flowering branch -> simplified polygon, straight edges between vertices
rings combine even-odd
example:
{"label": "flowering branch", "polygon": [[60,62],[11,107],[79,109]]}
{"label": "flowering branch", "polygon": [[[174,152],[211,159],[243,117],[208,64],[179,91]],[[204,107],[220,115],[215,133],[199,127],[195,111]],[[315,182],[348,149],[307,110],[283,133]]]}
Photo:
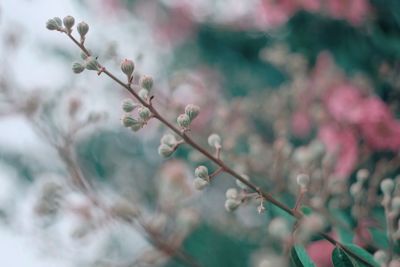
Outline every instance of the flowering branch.
{"label": "flowering branch", "polygon": [[[197,106],[192,105],[188,105],[185,110],[185,114],[179,115],[177,120],[179,128],[174,125],[161,115],[151,102],[154,97],[148,97],[147,90],[136,92],[132,86],[132,76],[134,65],[132,61],[128,60],[123,61],[121,68],[128,78],[127,84],[121,80],[97,62],[97,59],[93,58],[90,52],[84,45],[85,36],[88,31],[88,27],[86,23],[81,22],[77,28],[81,38],[80,42],[71,35],[71,28],[64,24],[66,28],[62,27],[60,19],[55,18],[47,22],[47,28],[51,30],[56,30],[65,34],[80,48],[83,53],[82,57],[86,60],[86,64],[82,65],[75,63],[72,70],[76,73],[80,73],[85,69],[96,70],[99,75],[103,73],[125,89],[139,102],[142,107],[146,109],[145,116],[139,111],[139,115],[145,122],[150,118],[155,118],[171,130],[182,139],[178,144],[185,143],[192,147],[218,166],[218,170],[211,175],[213,177],[217,174],[224,172],[232,176],[243,187],[247,187],[256,193],[261,199],[269,202],[286,212],[299,222],[304,216],[302,212],[297,209],[301,201],[301,195],[298,205],[293,209],[276,199],[269,193],[262,190],[245,176],[240,174],[232,168],[227,165],[220,157],[221,150],[220,137],[214,134],[209,137],[208,143],[216,149],[215,155],[209,152],[192,139],[188,134],[190,123],[192,119],[197,116],[199,111]],[[354,253],[344,245],[321,231],[319,235],[328,241],[367,266],[373,266],[371,263]],[[159,153],[166,157],[170,155],[177,149],[176,140],[172,147],[168,142],[172,140],[169,137],[168,140],[161,140],[161,145],[159,148]],[[208,168],[201,166],[196,169],[196,177],[205,181],[199,185],[199,190],[209,183],[211,177],[208,175]],[[128,115],[123,118],[123,126],[130,127],[136,132],[145,124]],[[237,197],[235,192],[231,191],[227,197],[226,207],[230,210],[234,210],[241,203],[236,200]],[[149,90],[152,86],[152,79],[148,81]],[[127,108],[131,111],[135,108]],[[191,116],[193,111],[193,118]]]}

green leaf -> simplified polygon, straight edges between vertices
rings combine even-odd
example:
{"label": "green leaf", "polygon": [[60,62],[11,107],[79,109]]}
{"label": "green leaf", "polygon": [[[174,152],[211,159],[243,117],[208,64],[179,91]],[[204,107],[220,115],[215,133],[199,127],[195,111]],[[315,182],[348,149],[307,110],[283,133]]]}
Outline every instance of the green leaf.
{"label": "green leaf", "polygon": [[312,214],[313,210],[308,206],[304,205],[301,207],[301,212],[302,210],[303,214],[307,216]]}
{"label": "green leaf", "polygon": [[333,250],[332,255],[332,260],[334,267],[355,267],[357,266],[345,252],[341,249],[337,247]]}
{"label": "green leaf", "polygon": [[306,251],[303,246],[299,245],[296,245],[292,248],[291,253],[291,258],[296,267],[314,267],[316,266],[312,261],[308,255]]}
{"label": "green leaf", "polygon": [[[364,249],[356,245],[352,244],[345,244],[344,246],[350,251],[356,255],[363,259],[367,262],[372,266],[376,267],[380,267],[380,265],[376,262],[371,254]],[[348,256],[352,257],[355,260],[361,265],[359,266],[369,266],[367,265],[355,258],[350,255]]]}
{"label": "green leaf", "polygon": [[389,242],[385,231],[380,229],[374,228],[370,228],[369,231],[371,234],[374,245],[382,249],[388,249],[389,245]]}

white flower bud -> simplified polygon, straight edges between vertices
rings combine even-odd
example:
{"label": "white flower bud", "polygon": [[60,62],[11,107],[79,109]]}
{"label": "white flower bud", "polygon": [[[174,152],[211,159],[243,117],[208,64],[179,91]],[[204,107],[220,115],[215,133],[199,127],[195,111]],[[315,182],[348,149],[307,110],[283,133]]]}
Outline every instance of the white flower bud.
{"label": "white flower bud", "polygon": [[145,121],[146,121],[150,118],[151,114],[150,110],[146,107],[141,107],[138,109],[138,113],[139,117]]}
{"label": "white flower bud", "polygon": [[56,17],[52,19],[49,19],[46,23],[46,28],[50,30],[61,30],[62,28],[62,22],[60,18]]}
{"label": "white flower bud", "polygon": [[206,166],[200,165],[202,166],[198,166],[195,170],[195,176],[202,179],[207,180],[209,179],[208,168]]}
{"label": "white flower bud", "polygon": [[227,199],[237,199],[238,197],[238,192],[236,188],[230,188],[226,191],[225,195]]}
{"label": "white flower bud", "polygon": [[141,87],[148,90],[149,92],[152,89],[153,85],[153,81],[152,77],[144,75],[140,78],[140,81],[139,82]]}
{"label": "white flower bud", "polygon": [[86,67],[81,64],[77,62],[76,62],[74,63],[73,64],[72,69],[74,73],[78,74],[84,71],[85,68]]}
{"label": "white flower bud", "polygon": [[359,197],[361,192],[362,192],[362,184],[358,182],[354,183],[350,186],[350,194],[353,198],[357,198]]}
{"label": "white flower bud", "polygon": [[169,146],[172,147],[176,145],[177,141],[174,135],[170,134],[165,134],[161,139],[161,144],[164,144]]}
{"label": "white flower bud", "polygon": [[70,32],[71,30],[74,25],[75,21],[74,17],[70,16],[66,16],[65,18],[64,16],[63,23],[66,29],[67,28]]}
{"label": "white flower bud", "polygon": [[178,125],[182,128],[187,129],[190,124],[191,121],[188,115],[184,114],[182,114],[178,116],[177,121]]}
{"label": "white flower bud", "polygon": [[198,177],[193,180],[193,184],[195,188],[195,189],[199,190],[203,190],[209,183],[209,182],[201,178]]}
{"label": "white flower bud", "polygon": [[171,147],[165,144],[161,144],[158,148],[158,152],[160,156],[167,157],[171,156],[174,151]]}
{"label": "white flower bud", "polygon": [[308,185],[310,181],[310,177],[308,175],[304,174],[299,174],[296,179],[297,179],[297,184],[302,188],[307,188]]}
{"label": "white flower bud", "polygon": [[124,127],[132,127],[132,126],[137,124],[139,123],[137,119],[135,119],[132,115],[128,114],[125,114],[122,118],[122,120],[121,120]]}
{"label": "white flower bud", "polygon": [[121,107],[122,106],[123,111],[127,112],[131,112],[132,111],[137,107],[140,105],[136,103],[131,99],[127,99],[123,100]]}
{"label": "white flower bud", "polygon": [[208,144],[212,147],[216,148],[221,147],[221,137],[217,134],[211,134],[208,138]]}
{"label": "white flower bud", "polygon": [[388,178],[385,178],[380,184],[381,191],[382,191],[384,195],[389,196],[390,196],[394,188],[394,183],[392,179]]}
{"label": "white flower bud", "polygon": [[385,251],[381,250],[379,250],[375,252],[373,256],[375,261],[380,265],[382,265],[386,264],[389,259],[389,258]]}
{"label": "white flower bud", "polygon": [[227,199],[225,202],[225,209],[229,212],[231,212],[235,210],[240,206],[241,202],[237,200],[231,199]]}
{"label": "white flower bud", "polygon": [[99,67],[99,65],[97,61],[94,57],[88,57],[85,62],[86,63],[85,66],[86,64],[86,69],[91,70],[99,71],[97,70],[101,69]]}
{"label": "white flower bud", "polygon": [[89,25],[88,24],[84,22],[80,22],[79,24],[78,22],[77,28],[79,35],[80,33],[81,38],[84,38],[86,34],[87,34],[89,29]]}
{"label": "white flower bud", "polygon": [[357,181],[362,182],[362,183],[367,180],[367,179],[369,175],[369,171],[366,169],[361,169],[359,170],[358,170],[356,175]]}
{"label": "white flower bud", "polygon": [[149,91],[145,89],[141,89],[138,93],[139,97],[144,100],[147,100],[148,98]]}
{"label": "white flower bud", "polygon": [[190,104],[185,107],[185,114],[189,116],[190,120],[193,121],[198,115],[200,111],[200,109],[197,105],[191,104]]}
{"label": "white flower bud", "polygon": [[131,77],[134,70],[134,68],[135,66],[133,61],[131,60],[126,59],[124,60],[123,60],[121,64],[121,68],[122,72],[128,76],[129,77]]}
{"label": "white flower bud", "polygon": [[[243,189],[246,189],[247,187],[248,186],[241,181],[237,179],[236,178],[236,182],[237,186]],[[241,177],[246,180],[249,181],[250,181],[250,177],[244,174],[242,174]]]}

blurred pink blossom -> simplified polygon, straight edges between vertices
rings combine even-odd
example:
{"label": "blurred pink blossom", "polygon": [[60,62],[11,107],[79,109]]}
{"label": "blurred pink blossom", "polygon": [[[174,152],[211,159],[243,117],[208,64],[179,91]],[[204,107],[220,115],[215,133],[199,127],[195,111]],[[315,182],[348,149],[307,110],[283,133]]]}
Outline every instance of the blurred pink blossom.
{"label": "blurred pink blossom", "polygon": [[369,97],[363,101],[362,107],[364,116],[361,118],[360,125],[361,131],[363,136],[370,147],[376,150],[385,150],[400,151],[400,122],[394,118],[388,107],[383,101],[376,97]]}
{"label": "blurred pink blossom", "polygon": [[356,135],[352,129],[348,127],[342,128],[332,122],[321,127],[318,134],[320,139],[324,144],[328,152],[336,156],[336,162],[334,171],[334,175],[339,178],[343,179],[348,177],[351,172],[353,171],[358,159],[358,145]]}
{"label": "blurred pink blossom", "polygon": [[320,240],[310,243],[307,247],[307,252],[310,257],[316,265],[318,267],[332,267],[331,256],[334,247],[331,243],[326,240]]}
{"label": "blurred pink blossom", "polygon": [[344,19],[354,26],[359,26],[365,19],[372,9],[369,5],[367,0],[329,0],[327,4],[328,12],[332,17],[339,19]]}
{"label": "blurred pink blossom", "polygon": [[311,129],[311,121],[309,116],[307,112],[299,111],[298,111],[293,114],[292,121],[292,128],[293,134],[297,136],[298,137],[305,137],[310,133]]}

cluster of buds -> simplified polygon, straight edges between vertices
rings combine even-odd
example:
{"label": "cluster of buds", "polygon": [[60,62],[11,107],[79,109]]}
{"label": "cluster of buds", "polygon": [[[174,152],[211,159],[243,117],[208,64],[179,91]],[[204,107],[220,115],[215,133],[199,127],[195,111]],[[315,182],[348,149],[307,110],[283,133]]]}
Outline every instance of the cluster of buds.
{"label": "cluster of buds", "polygon": [[81,56],[84,61],[82,62],[77,62],[73,63],[72,68],[73,72],[77,74],[78,74],[84,71],[85,69],[90,70],[97,71],[99,75],[100,74],[102,69],[101,65],[100,65],[95,57],[86,55],[87,54],[82,53]]}
{"label": "cluster of buds", "polygon": [[239,207],[242,202],[237,189],[235,188],[228,188],[225,194],[226,198],[225,205],[225,209],[229,212],[231,212],[235,210]]}
{"label": "cluster of buds", "polygon": [[[123,126],[129,128],[135,132],[136,132],[142,128],[148,121],[152,116],[152,114],[150,110],[146,107],[142,106],[139,104],[134,102],[130,99],[125,99],[122,104],[122,108],[124,112],[126,112],[121,119]],[[137,110],[138,118],[135,117],[131,112],[135,110],[136,108]]]}
{"label": "cluster of buds", "polygon": [[[53,17],[55,18],[49,19],[46,23],[46,28],[50,30],[54,30],[67,33],[69,36],[72,32],[72,30],[75,23],[75,21],[74,17],[70,16],[66,16],[62,21],[59,17]],[[77,30],[80,35],[81,39],[81,44],[83,44],[85,39],[85,37],[89,30],[89,28],[88,24],[84,22],[81,22],[77,24]]]}
{"label": "cluster of buds", "polygon": [[176,139],[174,135],[170,134],[166,134],[161,138],[160,142],[160,146],[158,147],[158,151],[159,155],[163,157],[167,157],[171,156],[181,142],[180,142]]}
{"label": "cluster of buds", "polygon": [[140,89],[138,93],[139,97],[144,100],[146,101],[149,100],[149,93],[153,86],[153,81],[152,77],[144,75],[140,77],[139,83]]}
{"label": "cluster of buds", "polygon": [[208,169],[206,166],[200,165],[202,166],[198,166],[195,170],[195,178],[193,182],[194,187],[198,190],[203,190],[210,182],[210,178],[209,174]]}
{"label": "cluster of buds", "polygon": [[192,122],[198,115],[200,111],[200,108],[196,105],[192,104],[188,104],[185,108],[185,112],[177,117],[177,122],[180,128],[185,131],[189,129],[190,125]]}

